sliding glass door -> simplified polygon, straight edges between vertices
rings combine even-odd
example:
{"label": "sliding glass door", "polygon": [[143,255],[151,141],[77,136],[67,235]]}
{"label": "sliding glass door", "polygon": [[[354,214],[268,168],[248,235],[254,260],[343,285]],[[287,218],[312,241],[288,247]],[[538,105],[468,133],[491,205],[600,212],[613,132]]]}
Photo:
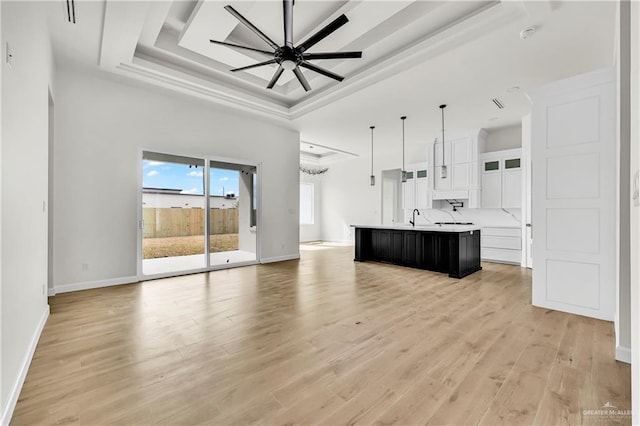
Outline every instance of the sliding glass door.
{"label": "sliding glass door", "polygon": [[242,263],[256,261],[256,251],[255,194],[256,168],[239,164],[210,161],[209,173],[210,181],[209,231],[210,251],[210,262],[211,266]]}
{"label": "sliding glass door", "polygon": [[144,151],[142,158],[142,242],[141,271],[144,276],[163,276],[201,270],[255,263],[257,259],[257,229],[256,225],[257,211],[257,171],[255,166],[246,165]]}

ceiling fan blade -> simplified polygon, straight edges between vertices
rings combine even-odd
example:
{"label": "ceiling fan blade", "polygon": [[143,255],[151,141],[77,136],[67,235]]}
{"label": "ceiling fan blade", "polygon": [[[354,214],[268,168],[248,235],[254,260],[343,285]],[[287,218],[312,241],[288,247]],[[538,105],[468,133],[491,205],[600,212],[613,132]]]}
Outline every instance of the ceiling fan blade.
{"label": "ceiling fan blade", "polygon": [[307,92],[311,90],[311,87],[298,66],[292,70],[300,83]]}
{"label": "ceiling fan blade", "polygon": [[362,57],[362,51],[351,51],[349,52],[339,52],[317,53],[304,53],[303,56],[305,60],[328,59],[353,59]]}
{"label": "ceiling fan blade", "polygon": [[279,48],[277,44],[266,35],[243,16],[230,5],[223,7],[243,24],[252,31],[259,37],[272,47],[275,50]]}
{"label": "ceiling fan blade", "polygon": [[293,0],[283,0],[283,5],[284,27],[284,36],[285,44],[293,49]]}
{"label": "ceiling fan blade", "polygon": [[301,61],[300,66],[304,67],[318,73],[330,78],[340,81],[344,80],[344,77],[341,76],[325,69],[312,64],[307,62],[302,62]]}
{"label": "ceiling fan blade", "polygon": [[347,17],[343,14],[327,25],[309,38],[297,47],[303,52],[307,50],[311,47],[319,42],[338,29],[349,21]]}
{"label": "ceiling fan blade", "polygon": [[218,44],[234,48],[248,50],[252,51],[257,52],[271,56],[274,56],[274,52],[270,52],[262,50],[244,46],[234,44],[215,40],[210,40],[211,43]]}
{"label": "ceiling fan blade", "polygon": [[271,60],[267,61],[238,68],[233,69],[230,71],[235,72],[245,70],[262,66],[264,66],[277,63],[276,62],[275,58]]}
{"label": "ceiling fan blade", "polygon": [[272,89],[275,85],[278,80],[283,73],[284,71],[284,69],[281,65],[276,71],[273,76],[271,80],[267,86],[267,89]]}

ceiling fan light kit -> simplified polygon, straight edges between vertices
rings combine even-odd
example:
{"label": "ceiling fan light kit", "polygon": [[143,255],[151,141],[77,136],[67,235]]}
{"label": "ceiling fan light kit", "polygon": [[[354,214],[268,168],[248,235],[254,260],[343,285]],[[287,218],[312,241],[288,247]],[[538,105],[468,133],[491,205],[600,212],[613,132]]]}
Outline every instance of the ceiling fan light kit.
{"label": "ceiling fan light kit", "polygon": [[302,67],[340,82],[344,77],[309,62],[313,60],[330,59],[356,59],[362,57],[362,51],[312,53],[308,53],[307,50],[337,30],[349,21],[345,14],[341,15],[301,43],[294,47],[293,40],[293,0],[283,0],[284,32],[284,46],[279,46],[271,39],[230,5],[223,7],[250,30],[270,46],[273,51],[268,51],[221,41],[210,40],[210,42],[238,49],[254,51],[272,57],[272,59],[255,64],[230,70],[235,72],[273,64],[277,64],[278,68],[266,88],[272,89],[285,70],[293,72],[305,91],[310,91],[311,87],[300,69]]}

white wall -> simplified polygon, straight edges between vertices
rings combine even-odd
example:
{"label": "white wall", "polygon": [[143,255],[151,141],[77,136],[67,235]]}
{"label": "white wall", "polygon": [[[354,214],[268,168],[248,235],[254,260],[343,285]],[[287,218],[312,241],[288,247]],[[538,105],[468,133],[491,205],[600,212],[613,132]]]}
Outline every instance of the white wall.
{"label": "white wall", "polygon": [[[314,224],[300,224],[300,241],[305,242],[322,240],[322,184],[324,175],[317,175],[311,176],[300,172],[300,182],[314,183]],[[331,169],[331,164],[328,168]]]}
{"label": "white wall", "polygon": [[[631,338],[632,360],[631,366],[632,378],[632,404],[633,416],[632,423],[636,425],[640,424],[640,262],[637,261],[640,257],[640,206],[632,202],[630,208],[630,231],[631,236],[630,247],[631,268],[630,272],[631,318]],[[640,3],[631,1],[631,43],[630,47],[631,55],[631,75],[630,79],[631,91],[631,117],[635,118],[631,120],[631,159],[630,170],[632,180],[636,173],[640,173],[640,122],[638,118],[640,114]]]}
{"label": "white wall", "polygon": [[480,149],[480,153],[499,151],[508,149],[519,148],[522,146],[522,129],[521,124],[515,124],[517,125],[492,129],[488,129],[484,144],[481,144]]}
{"label": "white wall", "polygon": [[[1,268],[1,370],[0,402],[2,409],[2,425],[9,421],[41,329],[48,314],[46,293],[47,275],[47,211],[48,189],[48,87],[52,79],[52,61],[46,23],[42,15],[38,13],[39,4],[30,2],[12,2],[2,1],[2,80],[1,141],[1,227],[2,231],[0,264]],[[13,58],[11,68],[4,61],[6,43],[9,43]]]}
{"label": "white wall", "polygon": [[328,172],[323,175],[322,186],[321,227],[323,240],[330,241],[353,241],[353,230],[349,225],[358,224],[381,224],[381,189],[382,181],[381,170],[401,168],[401,151],[399,150],[385,152],[378,150],[375,155],[374,164],[374,173],[376,177],[376,186],[370,186],[371,160],[369,155],[343,161],[330,166]]}
{"label": "white wall", "polygon": [[617,179],[618,212],[619,217],[617,238],[618,242],[617,259],[618,263],[617,286],[616,345],[616,359],[626,362],[630,362],[631,335],[630,300],[630,267],[631,262],[630,253],[630,178],[630,81],[630,2],[619,2],[618,7],[619,16],[616,59],[618,76],[617,81],[617,95],[618,111],[617,130],[618,148],[617,157],[619,173]]}
{"label": "white wall", "polygon": [[[264,261],[298,256],[298,188],[299,134],[295,131],[212,105],[129,83],[121,83],[96,75],[67,70],[58,70],[55,133],[55,285],[62,285],[136,276],[137,222],[139,191],[137,182],[140,171],[140,149],[190,156],[211,156],[240,163],[261,163],[262,224],[261,254]],[[89,266],[83,271],[82,264]],[[100,194],[99,198],[90,194]]]}

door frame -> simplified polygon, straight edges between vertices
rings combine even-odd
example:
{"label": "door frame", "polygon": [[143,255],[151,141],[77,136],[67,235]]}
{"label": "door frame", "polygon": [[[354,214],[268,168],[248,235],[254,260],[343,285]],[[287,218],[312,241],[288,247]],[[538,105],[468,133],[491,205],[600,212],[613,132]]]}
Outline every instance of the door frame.
{"label": "door frame", "polygon": [[[138,147],[137,160],[137,205],[136,222],[137,246],[136,275],[138,281],[142,281],[186,275],[252,265],[261,263],[262,217],[262,163],[227,157],[199,154],[190,154],[183,151],[179,152],[145,147]],[[204,161],[203,184],[205,195],[205,251],[206,267],[151,275],[145,275],[142,270],[143,258],[142,248],[143,236],[143,190],[143,171],[142,167],[144,150],[160,154],[188,157]],[[256,203],[257,207],[256,222],[256,259],[251,261],[237,262],[238,263],[210,266],[208,235],[208,221],[210,200],[208,196],[210,175],[209,168],[211,161],[215,161],[248,166],[256,168],[256,180],[257,184]]]}

